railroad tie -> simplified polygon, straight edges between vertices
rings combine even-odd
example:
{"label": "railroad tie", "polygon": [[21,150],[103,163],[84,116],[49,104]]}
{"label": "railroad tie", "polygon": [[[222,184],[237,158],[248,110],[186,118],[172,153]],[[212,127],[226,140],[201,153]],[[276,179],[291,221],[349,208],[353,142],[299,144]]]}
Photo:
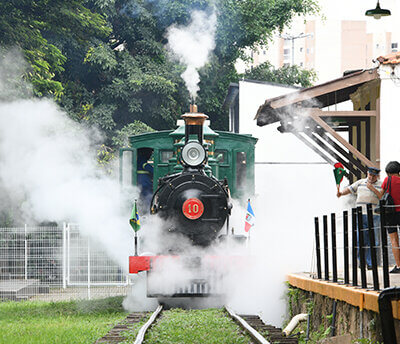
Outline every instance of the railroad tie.
{"label": "railroad tie", "polygon": [[110,330],[107,334],[96,341],[95,344],[104,344],[108,343],[111,344],[120,343],[126,340],[126,337],[122,336],[122,332],[129,331],[129,325],[140,322],[147,314],[143,312],[136,313],[132,313],[127,316],[123,321],[119,323]]}
{"label": "railroad tie", "polygon": [[267,340],[272,344],[276,343],[283,344],[298,344],[298,338],[294,337],[287,337],[283,334],[282,329],[271,325],[265,324],[262,319],[258,316],[254,315],[240,315],[244,320],[260,333],[264,335]]}

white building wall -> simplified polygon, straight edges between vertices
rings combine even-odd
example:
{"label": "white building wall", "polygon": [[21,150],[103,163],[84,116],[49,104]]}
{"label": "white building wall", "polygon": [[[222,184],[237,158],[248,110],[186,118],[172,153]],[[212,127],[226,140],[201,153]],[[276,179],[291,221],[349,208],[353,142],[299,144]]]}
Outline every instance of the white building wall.
{"label": "white building wall", "polygon": [[[240,122],[239,129],[241,134],[251,134],[259,139],[256,148],[255,183],[256,196],[251,201],[255,216],[255,225],[251,230],[251,237],[249,241],[249,249],[262,263],[262,274],[257,273],[257,290],[267,290],[275,301],[272,305],[270,299],[253,297],[256,302],[252,310],[256,309],[265,319],[279,326],[286,307],[282,297],[284,293],[283,283],[288,273],[304,271],[315,271],[314,230],[314,217],[320,217],[320,232],[322,227],[322,215],[327,215],[330,220],[330,213],[337,212],[337,228],[341,228],[342,210],[353,206],[351,196],[337,199],[333,171],[333,167],[327,164],[312,150],[290,133],[282,134],[276,129],[278,124],[269,125],[258,127],[254,118],[259,107],[267,99],[292,92],[297,89],[276,85],[245,81],[239,81],[239,114]],[[244,221],[246,210],[235,201],[232,222],[236,234],[243,234]],[[338,264],[341,269],[342,260],[339,255]],[[337,241],[342,240],[340,231]]]}
{"label": "white building wall", "polygon": [[302,143],[293,135],[289,133],[282,134],[276,128],[281,124],[277,123],[262,127],[258,127],[254,118],[260,105],[267,99],[296,91],[296,88],[282,86],[271,84],[267,84],[245,81],[239,81],[239,119],[240,117],[239,127],[240,133],[250,133],[259,139],[256,148],[256,162],[322,162],[323,160],[309,148]]}
{"label": "white building wall", "polygon": [[[387,65],[380,67],[381,87],[381,128],[380,135],[381,145],[380,149],[381,155],[381,169],[383,170],[388,162],[395,160],[400,161],[400,142],[399,138],[400,130],[400,64],[395,67],[395,74],[393,78],[390,77],[392,73],[392,67]],[[384,172],[381,176],[385,176]]]}
{"label": "white building wall", "polygon": [[260,242],[265,244],[264,235],[271,235],[268,240],[273,240],[280,249],[277,253],[283,255],[279,259],[291,261],[283,272],[309,270],[312,257],[314,234],[314,217],[342,210],[346,201],[336,199],[336,189],[332,166],[326,164],[323,159],[292,134],[288,133],[282,134],[276,129],[279,124],[275,124],[258,127],[254,118],[259,107],[266,99],[296,91],[292,88],[244,81],[239,81],[240,134],[251,134],[259,140],[256,146],[256,158],[255,175],[256,197],[253,203],[253,207],[256,215],[257,226],[254,231],[254,237],[260,236]]}

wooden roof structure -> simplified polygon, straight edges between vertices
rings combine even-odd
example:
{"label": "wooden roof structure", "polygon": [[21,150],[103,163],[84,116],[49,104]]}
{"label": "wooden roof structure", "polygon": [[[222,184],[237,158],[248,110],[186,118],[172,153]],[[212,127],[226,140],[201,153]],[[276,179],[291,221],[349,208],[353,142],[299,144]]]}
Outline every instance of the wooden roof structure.
{"label": "wooden roof structure", "polygon": [[[351,179],[360,178],[365,174],[368,166],[379,167],[379,129],[380,108],[379,103],[380,81],[377,68],[366,70],[360,70],[347,73],[343,77],[315,86],[299,90],[292,93],[266,100],[259,108],[256,115],[257,125],[262,126],[274,123],[280,122],[279,131],[292,133],[332,165],[339,160],[349,172]],[[323,108],[334,106],[349,99],[353,101],[353,111],[324,111]],[[348,132],[349,140],[345,139],[339,132]]]}

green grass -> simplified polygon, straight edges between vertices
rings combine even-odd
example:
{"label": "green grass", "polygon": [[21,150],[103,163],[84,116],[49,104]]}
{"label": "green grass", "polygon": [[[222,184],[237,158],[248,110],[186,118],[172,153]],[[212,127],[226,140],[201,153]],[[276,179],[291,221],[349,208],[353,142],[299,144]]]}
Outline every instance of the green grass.
{"label": "green grass", "polygon": [[172,309],[174,310],[164,311],[162,316],[146,336],[146,344],[184,344],[188,343],[195,344],[247,344],[251,343],[251,338],[243,333],[230,317],[220,309],[192,310]]}
{"label": "green grass", "polygon": [[110,329],[127,316],[127,314],[122,307],[122,297],[115,297],[105,299],[89,301],[54,302],[25,301],[23,302],[0,302],[0,343],[14,344],[48,344],[63,343],[74,344],[72,343],[81,344],[88,343],[92,344],[99,338],[106,334]]}

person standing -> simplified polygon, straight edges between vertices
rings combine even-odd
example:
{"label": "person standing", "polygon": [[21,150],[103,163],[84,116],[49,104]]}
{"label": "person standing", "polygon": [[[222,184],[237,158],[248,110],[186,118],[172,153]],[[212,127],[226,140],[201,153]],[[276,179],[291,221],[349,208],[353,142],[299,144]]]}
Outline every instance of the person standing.
{"label": "person standing", "polygon": [[138,150],[137,167],[137,184],[140,189],[140,197],[139,197],[145,213],[149,212],[150,205],[153,193],[153,166],[149,163],[149,159],[150,159],[153,152],[151,148],[143,148]]}
{"label": "person standing", "polygon": [[380,191],[376,190],[378,197],[381,198],[385,192],[389,192],[389,184],[390,186],[390,194],[394,200],[396,211],[393,213],[386,214],[387,224],[387,231],[391,240],[392,250],[396,265],[394,267],[389,273],[400,273],[400,253],[398,231],[398,226],[400,226],[400,163],[397,161],[391,161],[386,165],[385,170],[387,176],[382,184],[382,188]]}
{"label": "person standing", "polygon": [[[356,207],[362,206],[362,222],[364,245],[365,246],[369,247],[370,243],[368,229],[368,220],[366,206],[368,204],[372,204],[374,210],[378,205],[380,199],[381,189],[381,182],[379,178],[380,169],[373,167],[368,167],[367,178],[361,179],[347,187],[342,192],[338,188],[337,195],[338,198],[345,195],[352,194],[356,195]],[[373,215],[373,222],[375,238],[375,245],[379,244],[379,215]],[[368,269],[372,269],[371,250],[368,248],[365,255]]]}

